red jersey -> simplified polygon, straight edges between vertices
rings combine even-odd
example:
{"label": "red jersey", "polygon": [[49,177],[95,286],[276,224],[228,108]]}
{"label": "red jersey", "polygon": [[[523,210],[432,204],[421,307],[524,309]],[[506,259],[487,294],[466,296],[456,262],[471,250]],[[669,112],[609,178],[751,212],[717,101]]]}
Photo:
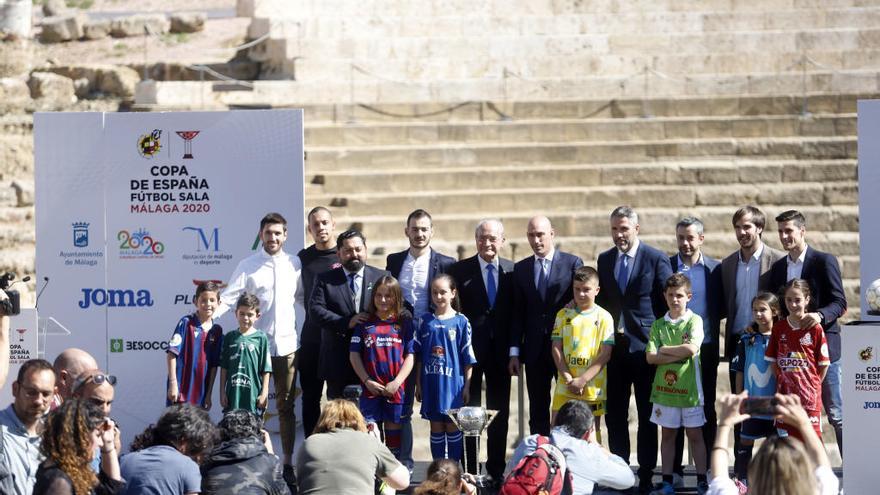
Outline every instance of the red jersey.
{"label": "red jersey", "polygon": [[830,366],[829,352],[824,332],[819,324],[806,328],[793,328],[787,318],[777,322],[772,329],[772,334],[765,353],[765,359],[775,363],[777,367],[777,392],[784,394],[795,394],[800,397],[802,405],[807,412],[817,412],[821,410],[821,376],[818,368]]}

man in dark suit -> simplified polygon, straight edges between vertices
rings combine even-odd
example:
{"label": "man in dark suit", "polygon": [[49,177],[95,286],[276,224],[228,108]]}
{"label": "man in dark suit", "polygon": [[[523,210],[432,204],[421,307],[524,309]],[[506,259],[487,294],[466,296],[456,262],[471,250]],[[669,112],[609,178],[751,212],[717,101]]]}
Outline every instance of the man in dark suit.
{"label": "man in dark suit", "polygon": [[652,489],[652,475],[657,462],[657,428],[650,420],[652,409],[650,393],[656,367],[647,364],[645,350],[652,323],[666,313],[666,305],[662,295],[663,285],[672,272],[668,257],[661,251],[638,241],[639,226],[637,213],[629,206],[619,206],[610,214],[610,229],[614,247],[600,254],[597,263],[601,288],[596,302],[613,316],[616,331],[614,349],[608,367],[608,393],[606,421],[609,433],[610,452],[629,460],[630,446],[628,423],[630,394],[634,388],[638,413],[637,454],[638,459],[639,490],[646,493]]}
{"label": "man in dark suit", "polygon": [[[399,281],[404,298],[404,305],[414,317],[420,317],[432,310],[430,285],[435,276],[446,272],[455,260],[436,251],[430,247],[433,231],[432,219],[429,213],[422,209],[417,209],[408,215],[405,231],[410,247],[406,250],[388,255],[386,262],[386,270]],[[416,378],[412,374],[406,382],[404,411],[402,415],[401,444],[401,462],[409,468],[413,469],[412,448],[413,444],[411,419]]]}
{"label": "man in dark suit", "polygon": [[[469,319],[472,329],[472,344],[478,363],[473,367],[470,391],[470,405],[479,406],[481,401],[482,379],[486,379],[486,408],[498,410],[498,414],[488,428],[487,457],[486,470],[496,482],[501,482],[505,464],[506,442],[508,429],[511,376],[507,371],[509,347],[509,329],[513,295],[512,275],[514,268],[512,261],[499,257],[505,241],[503,225],[499,220],[481,220],[475,231],[477,255],[455,263],[448,272],[456,282],[462,313]],[[474,466],[475,444],[468,439],[468,466]]]}
{"label": "man in dark suit", "polygon": [[[703,437],[706,445],[713,445],[717,426],[717,415],[715,407],[718,368],[720,357],[720,349],[719,342],[722,293],[719,261],[705,255],[701,249],[705,238],[703,222],[693,217],[685,217],[676,224],[677,254],[669,258],[673,273],[681,272],[690,279],[692,287],[692,297],[686,307],[702,318],[704,337],[700,350],[700,367],[704,401],[705,423],[703,427]],[[678,430],[674,466],[678,475],[683,475],[682,463],[684,440],[683,428]]]}
{"label": "man in dark suit", "polygon": [[349,357],[349,347],[353,327],[369,318],[366,312],[372,296],[372,288],[377,281],[388,272],[365,264],[367,252],[365,237],[360,231],[348,230],[337,236],[337,253],[342,266],[318,275],[310,302],[310,316],[321,329],[321,354],[319,362],[319,369],[323,378],[327,383],[327,393],[328,399],[342,398],[344,388],[349,385],[360,383],[350,364]]}
{"label": "man in dark suit", "polygon": [[[748,204],[736,211],[731,220],[740,249],[726,257],[721,264],[721,273],[723,294],[722,317],[726,318],[725,329],[725,358],[729,361],[736,353],[737,343],[753,320],[751,302],[758,292],[770,290],[770,268],[774,262],[782,258],[785,254],[764,244],[762,240],[762,234],[765,228],[766,216],[761,210]],[[742,445],[740,441],[741,425],[734,426],[735,472],[741,473],[748,467],[739,465],[744,450],[752,447]],[[733,370],[729,374],[730,389],[735,390],[736,374]]]}
{"label": "man in dark suit", "polygon": [[584,264],[579,257],[556,250],[553,244],[555,233],[549,218],[538,215],[530,220],[527,227],[527,237],[534,254],[516,263],[514,270],[514,301],[511,331],[510,370],[512,374],[518,374],[520,360],[526,365],[526,382],[529,398],[530,434],[550,435],[550,408],[552,393],[552,384],[557,372],[551,353],[551,337],[557,312],[572,300],[572,281],[575,270]]}
{"label": "man in dark suit", "polygon": [[838,319],[846,313],[847,305],[838,261],[833,255],[815,250],[806,244],[806,220],[801,212],[794,210],[787,210],[776,217],[781,244],[789,254],[773,264],[770,276],[772,287],[781,287],[794,278],[807,280],[810,288],[810,311],[802,322],[802,326],[821,325],[826,335],[831,363],[822,384],[822,401],[830,424],[834,428],[839,449],[842,456],[842,405],[840,360],[841,354],[841,340]]}

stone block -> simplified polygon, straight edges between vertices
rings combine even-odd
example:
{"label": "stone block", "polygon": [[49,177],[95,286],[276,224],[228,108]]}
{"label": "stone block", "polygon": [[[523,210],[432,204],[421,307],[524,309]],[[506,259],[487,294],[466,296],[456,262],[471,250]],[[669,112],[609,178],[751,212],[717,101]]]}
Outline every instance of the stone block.
{"label": "stone block", "polygon": [[44,18],[41,24],[42,28],[40,36],[40,40],[45,43],[55,43],[76,40],[82,38],[84,34],[83,27],[86,21],[85,15],[77,13],[71,13],[50,17]]}
{"label": "stone block", "polygon": [[26,82],[17,78],[0,78],[0,108],[7,112],[11,112],[16,110],[20,111],[32,105],[29,89]]}
{"label": "stone block", "polygon": [[111,28],[111,21],[108,19],[90,19],[84,24],[83,29],[85,39],[94,40],[106,38],[110,34]]}
{"label": "stone block", "polygon": [[170,26],[170,22],[164,14],[136,14],[131,16],[116,18],[111,21],[111,36],[118,38],[135,36],[152,35],[158,35],[168,33]]}
{"label": "stone block", "polygon": [[68,9],[66,4],[64,0],[44,0],[42,7],[42,11],[45,17],[51,17],[61,15],[65,13]]}
{"label": "stone block", "polygon": [[74,84],[73,80],[67,77],[50,72],[33,72],[28,82],[28,86],[30,90],[31,97],[35,99],[39,99],[42,106],[57,109],[63,108],[75,102],[76,100]]}
{"label": "stone block", "polygon": [[[136,71],[128,67],[100,64],[91,65],[81,65],[59,66],[48,68],[47,70],[67,77],[76,81],[84,79],[88,82],[88,93],[98,92],[113,96],[128,98],[134,97],[135,88],[140,81],[140,77]],[[84,86],[81,81],[78,86]]]}
{"label": "stone block", "polygon": [[192,33],[204,30],[205,23],[207,19],[207,15],[203,12],[176,12],[170,15],[170,32],[175,33]]}
{"label": "stone block", "polygon": [[31,39],[19,39],[17,40],[5,40],[0,43],[0,78],[17,76],[28,72],[31,70],[34,58],[33,53],[33,45]]}
{"label": "stone block", "polygon": [[849,183],[847,184],[830,184],[825,186],[823,198],[824,204],[829,205],[852,204],[858,204],[858,188],[856,184]]}

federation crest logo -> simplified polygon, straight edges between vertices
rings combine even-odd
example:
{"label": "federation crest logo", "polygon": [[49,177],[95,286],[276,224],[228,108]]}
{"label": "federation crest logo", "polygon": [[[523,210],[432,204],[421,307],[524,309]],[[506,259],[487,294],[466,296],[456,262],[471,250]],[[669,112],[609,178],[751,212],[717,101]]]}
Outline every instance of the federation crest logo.
{"label": "federation crest logo", "polygon": [[73,230],[73,244],[75,247],[82,248],[87,247],[89,243],[89,223],[83,222],[76,222],[72,224]]}
{"label": "federation crest logo", "polygon": [[137,148],[138,152],[143,158],[150,159],[158,153],[161,149],[161,138],[162,130],[158,129],[154,129],[151,133],[139,136],[137,143]]}
{"label": "federation crest logo", "polygon": [[123,339],[110,339],[110,351],[113,353],[119,353],[123,352]]}
{"label": "federation crest logo", "polygon": [[873,348],[870,346],[859,351],[859,359],[864,362],[870,361],[873,357]]}

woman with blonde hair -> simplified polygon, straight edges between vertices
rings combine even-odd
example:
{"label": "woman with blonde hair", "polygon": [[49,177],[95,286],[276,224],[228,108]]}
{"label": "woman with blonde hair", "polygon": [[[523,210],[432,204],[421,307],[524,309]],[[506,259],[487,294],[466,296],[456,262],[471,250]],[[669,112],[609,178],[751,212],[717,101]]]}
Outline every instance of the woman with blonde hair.
{"label": "woman with blonde hair", "polygon": [[[748,466],[748,493],[764,495],[834,495],[838,493],[839,481],[833,472],[822,442],[813,432],[813,426],[797,395],[776,394],[773,401],[775,417],[802,434],[803,441],[789,436],[767,438]],[[711,452],[711,464],[713,479],[708,490],[708,495],[737,495],[740,491],[728,476],[727,437],[732,426],[750,417],[742,412],[742,402],[747,399],[747,392],[735,395],[731,394],[720,399],[719,424],[715,443]]]}
{"label": "woman with blonde hair", "polygon": [[356,404],[345,400],[338,399],[330,401],[324,406],[313,434],[307,438],[300,449],[296,465],[301,495],[314,494],[373,494],[375,477],[383,479],[387,485],[396,490],[403,490],[409,486],[409,473],[406,467],[400,464],[388,448],[367,432],[365,421]]}
{"label": "woman with blonde hair", "polygon": [[[41,449],[46,458],[38,468],[33,495],[113,495],[119,493],[124,485],[121,477],[115,444],[116,438],[116,430],[111,419],[105,417],[101,409],[96,405],[88,401],[77,399],[69,399],[49,414],[41,440]],[[91,467],[93,456],[99,448],[101,459],[101,472],[96,474]]]}

